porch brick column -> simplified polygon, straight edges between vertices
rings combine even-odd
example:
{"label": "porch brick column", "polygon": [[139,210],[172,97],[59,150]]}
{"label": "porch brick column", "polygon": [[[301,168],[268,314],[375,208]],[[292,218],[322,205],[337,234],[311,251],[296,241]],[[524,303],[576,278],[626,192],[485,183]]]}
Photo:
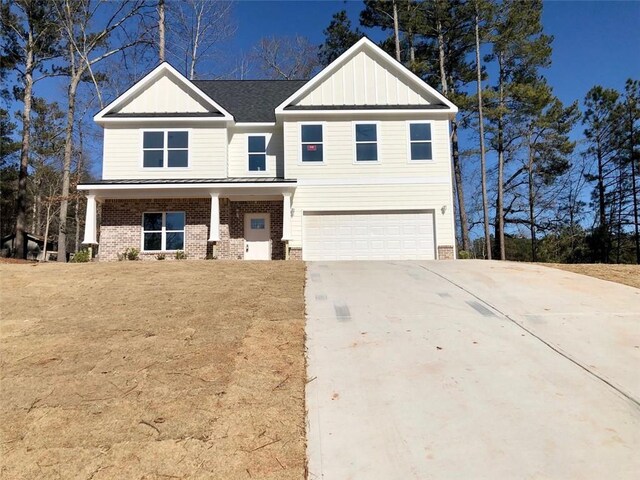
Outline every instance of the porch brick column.
{"label": "porch brick column", "polygon": [[282,241],[287,241],[291,240],[291,193],[287,192],[283,192],[283,217],[282,224],[283,232]]}
{"label": "porch brick column", "polygon": [[219,221],[220,217],[219,204],[219,193],[210,192],[211,198],[210,221],[210,231],[208,241],[213,242],[220,241],[219,230]]}
{"label": "porch brick column", "polygon": [[83,244],[98,244],[96,236],[97,230],[97,207],[95,195],[89,194],[87,197],[86,213],[85,222],[85,228]]}

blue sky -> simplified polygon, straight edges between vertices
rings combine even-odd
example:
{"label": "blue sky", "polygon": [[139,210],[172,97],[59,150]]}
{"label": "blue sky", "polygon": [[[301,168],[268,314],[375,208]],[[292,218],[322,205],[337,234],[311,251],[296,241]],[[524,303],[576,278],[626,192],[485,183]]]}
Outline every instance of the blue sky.
{"label": "blue sky", "polygon": [[[554,36],[552,66],[544,72],[555,93],[567,104],[582,99],[587,91],[597,84],[622,90],[625,80],[630,77],[640,78],[640,1],[548,1],[544,3],[543,22],[545,32]],[[359,13],[363,5],[361,1],[260,1],[240,0],[235,3],[233,16],[237,29],[236,35],[225,47],[227,57],[232,58],[242,52],[248,54],[260,38],[267,36],[294,35],[299,34],[308,37],[311,43],[320,44],[324,39],[323,31],[329,24],[334,13],[345,8],[355,27],[358,23]],[[64,100],[63,87],[57,79],[38,85],[36,95]],[[375,41],[384,37],[380,32],[365,30],[368,36]],[[100,159],[96,158],[93,173],[100,176]],[[101,146],[95,144],[92,156],[99,157]],[[573,132],[576,139],[581,133],[582,127]],[[20,108],[18,104],[14,104],[15,109]]]}
{"label": "blue sky", "polygon": [[[544,3],[543,24],[545,32],[554,36],[552,65],[545,73],[556,94],[566,103],[579,99],[595,84],[621,89],[628,77],[640,78],[640,1],[548,1]],[[236,37],[230,46],[232,50],[249,52],[261,37],[273,35],[305,35],[313,43],[321,44],[324,39],[323,30],[329,25],[333,13],[346,8],[353,25],[357,25],[362,1],[258,1],[240,0],[235,6],[235,18],[238,28]],[[366,32],[374,41],[380,38],[379,32]]]}

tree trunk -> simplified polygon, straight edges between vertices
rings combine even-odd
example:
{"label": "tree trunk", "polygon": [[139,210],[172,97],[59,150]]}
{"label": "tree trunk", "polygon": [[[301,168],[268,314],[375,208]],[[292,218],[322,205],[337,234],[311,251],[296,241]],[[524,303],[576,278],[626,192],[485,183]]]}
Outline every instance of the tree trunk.
{"label": "tree trunk", "polygon": [[640,266],[640,240],[638,208],[638,187],[636,181],[636,160],[634,157],[634,141],[635,137],[634,132],[634,121],[632,108],[630,106],[629,111],[629,149],[631,164],[632,196],[635,234],[635,243],[636,263]]}
{"label": "tree trunk", "polygon": [[441,22],[438,18],[436,29],[437,27],[438,47],[438,54],[439,66],[441,81],[442,92],[446,97],[448,94],[448,86],[446,74],[445,62],[444,39]]}
{"label": "tree trunk", "polygon": [[483,100],[482,95],[482,75],[480,55],[479,12],[478,0],[475,1],[475,45],[477,85],[478,108],[479,124],[480,156],[481,178],[482,202],[483,208],[484,224],[485,247],[487,254],[487,259],[492,259],[488,205],[486,175],[486,155],[484,133]]}
{"label": "tree trunk", "polygon": [[72,64],[72,74],[68,90],[68,104],[67,119],[63,167],[61,200],[59,218],[58,251],[57,262],[66,262],[66,242],[67,224],[68,200],[70,189],[70,172],[72,156],[73,138],[73,128],[75,113],[75,104],[77,89],[80,79],[82,69],[76,70]]}
{"label": "tree trunk", "polygon": [[[451,143],[453,170],[453,174],[456,187],[456,193],[460,223],[462,249],[468,251],[470,247],[468,220],[466,212],[464,196],[464,186],[462,176],[462,172],[459,155],[458,134],[458,127],[457,123],[454,119],[451,123]],[[449,96],[449,91],[446,70],[446,59],[444,47],[444,39],[441,22],[438,19],[437,24],[438,47],[439,57],[439,67],[441,80],[442,92],[445,96]]]}
{"label": "tree trunk", "polygon": [[532,262],[537,262],[536,228],[535,225],[535,196],[533,155],[531,149],[531,145],[529,140],[529,145],[528,174],[528,196],[529,218],[531,242],[531,258]]}
{"label": "tree trunk", "polygon": [[458,133],[458,128],[457,121],[451,121],[452,131],[451,137],[453,166],[457,194],[458,206],[458,210],[460,222],[462,249],[469,252],[470,246],[468,220],[465,207],[464,190],[460,160],[459,156]]}
{"label": "tree trunk", "polygon": [[51,201],[47,201],[46,218],[45,228],[44,239],[43,262],[46,262],[48,253],[47,248],[48,239],[51,216],[51,205],[52,207]]}
{"label": "tree trunk", "polygon": [[158,14],[159,20],[158,24],[159,44],[159,61],[164,63],[165,59],[165,0],[158,0]]}
{"label": "tree trunk", "polygon": [[399,62],[401,62],[401,55],[399,35],[399,25],[397,5],[397,1],[393,0],[393,12],[394,34],[395,41],[396,59]]}
{"label": "tree trunk", "polygon": [[498,130],[498,143],[497,147],[498,159],[498,178],[497,191],[496,214],[496,231],[495,238],[498,248],[499,256],[501,260],[506,260],[506,254],[504,238],[504,165],[503,113],[505,104],[504,93],[504,77],[502,56],[501,53],[498,57],[500,73],[499,74],[499,111],[497,124]]}
{"label": "tree trunk", "polygon": [[606,217],[605,189],[604,185],[603,160],[602,152],[599,138],[598,141],[596,152],[598,168],[598,179],[597,184],[599,208],[599,225],[600,233],[603,237],[604,244],[603,261],[608,264],[609,260],[609,234]]}
{"label": "tree trunk", "polygon": [[14,246],[13,257],[17,258],[26,259],[27,247],[25,240],[25,236],[27,200],[27,187],[30,141],[30,131],[32,100],[34,59],[33,58],[33,40],[31,32],[29,33],[25,63],[23,109],[23,114],[22,118],[23,122],[20,164],[18,179],[18,185],[16,211],[16,220]]}
{"label": "tree trunk", "polygon": [[[78,253],[80,246],[80,216],[79,212],[80,206],[80,199],[76,198],[75,204],[74,215],[75,234],[74,245],[74,251]],[[76,170],[76,185],[80,183],[82,174],[83,156],[84,152],[83,147],[83,132],[82,127],[83,126],[79,125],[79,153]]]}

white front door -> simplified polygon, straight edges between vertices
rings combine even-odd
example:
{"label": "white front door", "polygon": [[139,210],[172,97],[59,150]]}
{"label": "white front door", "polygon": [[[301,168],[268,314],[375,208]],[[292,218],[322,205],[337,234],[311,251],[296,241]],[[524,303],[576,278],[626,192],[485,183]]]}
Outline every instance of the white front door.
{"label": "white front door", "polygon": [[270,225],[270,215],[267,213],[252,213],[250,214],[245,214],[244,223],[245,247],[244,260],[271,260]]}

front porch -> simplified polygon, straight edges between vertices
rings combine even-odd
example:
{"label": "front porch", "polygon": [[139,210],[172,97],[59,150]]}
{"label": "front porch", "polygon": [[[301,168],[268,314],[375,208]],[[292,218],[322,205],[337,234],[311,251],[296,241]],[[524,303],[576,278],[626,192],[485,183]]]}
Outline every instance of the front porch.
{"label": "front porch", "polygon": [[97,260],[102,261],[117,261],[127,249],[134,248],[140,251],[139,258],[143,260],[174,259],[178,250],[183,251],[188,259],[240,259],[281,260],[290,258],[288,245],[291,235],[291,197],[293,189],[290,181],[283,185],[260,186],[255,192],[248,186],[212,189],[186,188],[184,184],[177,184],[179,188],[122,188],[122,184],[104,183],[80,186],[88,191],[84,243],[97,248]]}

